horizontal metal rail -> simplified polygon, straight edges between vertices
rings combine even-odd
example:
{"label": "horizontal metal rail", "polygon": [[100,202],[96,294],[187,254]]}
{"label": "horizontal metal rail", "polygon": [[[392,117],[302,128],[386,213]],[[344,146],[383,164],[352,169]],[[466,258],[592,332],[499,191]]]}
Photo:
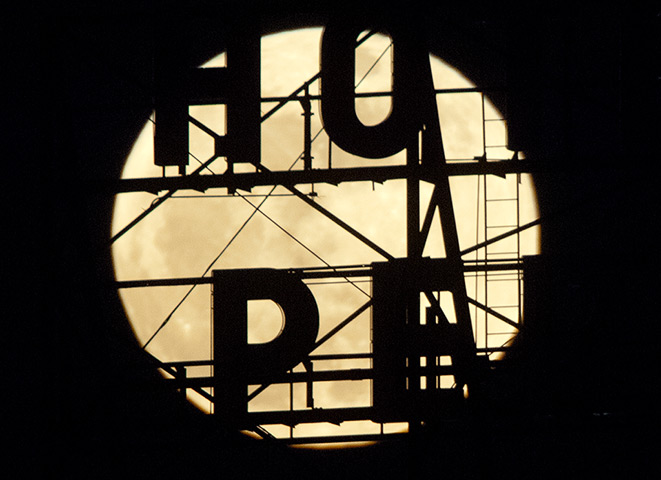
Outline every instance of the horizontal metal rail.
{"label": "horizontal metal rail", "polygon": [[[268,383],[270,385],[278,384],[330,382],[341,381],[352,381],[373,380],[373,368],[353,368],[355,369],[335,370],[316,370],[307,372],[288,372],[271,374],[263,378],[256,378],[250,381],[250,384]],[[198,388],[218,386],[214,377],[209,376],[199,377],[181,377],[165,380],[178,388]],[[456,368],[450,365],[428,365],[423,367],[415,367],[415,373],[410,373],[413,375],[451,375],[455,373]]]}
{"label": "horizontal metal rail", "polygon": [[[158,361],[154,356],[153,359],[157,363],[159,368],[163,368],[170,373],[169,368],[186,367],[209,367],[214,365],[214,360],[188,360],[164,362]],[[339,360],[368,359],[372,358],[372,353],[349,353],[345,354],[312,354],[307,357],[313,361]]]}
{"label": "horizontal metal rail", "polygon": [[369,181],[380,183],[393,179],[418,178],[432,183],[447,176],[484,175],[484,174],[503,175],[510,173],[523,173],[532,171],[532,164],[526,160],[497,160],[499,161],[448,163],[439,167],[399,165],[393,166],[363,167],[304,170],[251,172],[245,173],[226,173],[214,175],[194,175],[124,179],[115,180],[107,188],[113,193],[144,192],[156,193],[167,190],[193,190],[202,192],[209,189],[222,188],[249,191],[254,187],[279,185],[287,187],[309,183],[338,185],[346,182]]}
{"label": "horizontal metal rail", "polygon": [[[214,360],[188,360],[165,362],[160,362],[153,356],[153,360],[157,363],[158,367],[163,369],[170,374],[174,376],[174,372],[171,368],[184,367],[209,367],[214,365]],[[308,360],[315,361],[340,360],[370,359],[374,357],[372,353],[347,353],[345,354],[312,354],[308,356]],[[487,348],[477,348],[476,352],[480,353],[500,351],[503,352],[509,350],[510,347],[491,347]],[[306,372],[306,375],[310,374]]]}
{"label": "horizontal metal rail", "polygon": [[[175,286],[209,284],[213,284],[213,277],[183,277],[181,278],[151,279],[128,280],[114,281],[114,287],[118,289]],[[347,268],[339,266],[337,268],[301,269],[290,269],[289,271],[303,279],[310,279],[343,277],[372,277],[371,267],[367,266],[360,266]],[[495,261],[486,263],[483,260],[479,261],[464,261],[463,272],[506,271],[517,271],[523,269],[523,264],[514,260],[502,262]]]}
{"label": "horizontal metal rail", "polygon": [[367,407],[339,408],[319,408],[303,410],[266,411],[254,412],[248,412],[249,421],[256,425],[280,424],[289,425],[296,425],[302,423],[315,423],[326,422],[335,424],[339,424],[346,421],[370,419],[374,414],[374,410],[372,406]]}
{"label": "horizontal metal rail", "polygon": [[[304,85],[300,87],[292,94],[288,96],[279,96],[261,97],[261,103],[269,103],[278,102],[285,103],[291,101],[298,101],[303,98],[311,100],[321,100],[321,94],[313,94],[306,96],[299,95],[304,89],[306,85],[308,86],[319,77],[313,76],[311,80],[307,81]],[[438,94],[478,93],[483,93],[487,91],[497,91],[504,90],[504,88],[500,88],[487,89],[480,87],[467,87],[463,88],[455,88],[435,89],[433,93]],[[393,91],[381,91],[377,92],[355,92],[354,96],[357,98],[366,98],[389,97],[393,95]],[[503,119],[490,119],[487,121],[506,121]]]}

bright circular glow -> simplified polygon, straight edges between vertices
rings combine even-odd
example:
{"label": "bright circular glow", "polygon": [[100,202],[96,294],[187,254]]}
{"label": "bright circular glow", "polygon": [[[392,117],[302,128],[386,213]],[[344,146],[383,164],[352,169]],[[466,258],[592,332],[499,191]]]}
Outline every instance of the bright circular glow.
{"label": "bright circular glow", "polygon": [[[114,243],[112,250],[117,280],[199,277],[211,268],[216,269],[263,267],[286,268],[337,265],[368,264],[383,258],[281,187],[261,187],[229,196],[225,190],[180,191]],[[168,317],[168,323],[148,345],[147,350],[163,362],[211,359],[211,304],[208,284],[193,289],[189,286],[120,289],[120,296],[138,341],[144,345]],[[457,176],[450,179],[460,247],[467,248],[539,217],[532,178],[526,174],[506,176]],[[392,180],[379,184],[361,182],[300,187],[302,191],[395,256],[406,257],[406,197],[404,180]],[[510,159],[514,152],[506,150],[506,124],[500,114],[480,92],[438,93],[437,102],[447,162],[473,162],[486,151],[487,160]],[[318,72],[321,29],[303,29],[262,38],[262,98],[286,96]],[[291,102],[262,124],[262,163],[272,170],[302,169],[300,158],[303,147],[303,117],[300,103]],[[522,284],[517,271],[488,277],[482,274],[465,275],[468,296],[516,321],[521,314]],[[329,331],[367,299],[369,284],[329,283],[309,284],[320,310],[320,336]],[[357,93],[388,90],[390,74],[389,37],[376,34],[357,49]],[[370,381],[325,382],[314,391],[317,408],[367,406],[370,400]],[[164,172],[153,164],[153,124],[147,121],[123,168],[122,178],[159,177]],[[536,227],[490,246],[486,256],[483,248],[463,260],[509,259],[539,253],[539,233]],[[370,317],[368,311],[314,353],[370,352]],[[471,311],[475,340],[479,350],[508,344],[517,330],[475,307]],[[361,420],[336,426],[327,424],[303,424],[296,427],[294,435],[299,437],[402,430],[405,424],[380,425]],[[292,398],[296,407],[303,407],[305,390],[274,384],[250,402],[250,411],[289,409]],[[113,235],[144,211],[157,197],[147,193],[123,193],[116,197],[112,228]],[[431,61],[435,89],[468,89],[474,87],[462,74],[434,56]],[[318,101],[313,101],[312,134],[320,133],[312,145],[313,168],[328,168],[329,143],[321,124]],[[190,127],[191,170],[213,155],[213,139],[195,126]],[[405,153],[381,160],[361,160],[332,146],[332,167],[393,165],[405,163]],[[389,111],[388,97],[356,101],[357,114],[364,123],[378,124]],[[224,132],[224,106],[199,106],[190,108],[191,115],[220,134]],[[255,344],[277,336],[277,323],[263,334],[257,313],[249,323],[249,336]],[[425,257],[445,257],[440,229],[431,231]],[[370,360],[329,360],[321,368],[367,368]],[[289,426],[271,425],[264,427],[278,438],[293,434]],[[209,401],[191,391],[188,398],[204,411],[212,410]],[[421,205],[425,208],[432,191],[432,184],[421,184]],[[210,366],[190,367],[188,376],[209,376]],[[221,157],[209,167],[216,175],[224,172],[225,162]],[[224,65],[224,55],[220,55],[204,66]],[[319,84],[314,82],[309,93],[318,94]],[[265,112],[274,106],[275,102],[262,104]],[[441,307],[453,300],[441,297]]]}

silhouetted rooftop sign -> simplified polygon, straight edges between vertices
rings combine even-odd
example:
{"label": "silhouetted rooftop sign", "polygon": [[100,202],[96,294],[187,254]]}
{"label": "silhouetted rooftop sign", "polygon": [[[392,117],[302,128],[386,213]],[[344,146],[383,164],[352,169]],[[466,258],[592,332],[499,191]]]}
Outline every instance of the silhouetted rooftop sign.
{"label": "silhouetted rooftop sign", "polygon": [[[214,270],[212,279],[204,281],[213,285],[213,375],[207,379],[177,379],[179,387],[196,389],[213,403],[214,414],[239,429],[259,431],[260,425],[371,420],[378,423],[397,422],[417,423],[459,411],[469,396],[478,394],[481,378],[488,368],[488,357],[478,356],[469,307],[464,274],[468,270],[460,249],[449,181],[449,175],[521,172],[528,166],[514,155],[511,162],[487,162],[485,157],[468,165],[448,165],[445,156],[428,50],[413,29],[394,26],[386,29],[393,44],[391,111],[378,125],[365,125],[356,114],[355,72],[357,40],[366,27],[358,23],[329,23],[322,36],[320,73],[310,81],[321,80],[320,105],[322,122],[331,142],[360,159],[360,165],[352,168],[312,168],[309,82],[282,102],[299,101],[304,111],[304,170],[270,171],[261,161],[261,122],[273,114],[260,112],[260,38],[258,30],[245,30],[229,36],[226,66],[190,69],[178,48],[165,46],[157,67],[154,151],[154,163],[160,167],[178,166],[180,177],[122,180],[120,191],[179,189],[227,188],[229,193],[262,185],[281,185],[383,257],[385,261],[350,267],[272,269],[268,268]],[[381,181],[397,178],[406,180],[406,257],[397,258],[294,187],[303,182],[336,184],[364,180]],[[372,288],[367,300],[332,330],[319,339],[320,311],[314,295],[303,279],[366,277]],[[353,408],[315,408],[314,389],[322,381],[370,380],[371,404]],[[370,352],[325,355],[314,352],[329,338],[367,311],[371,312]],[[268,343],[248,343],[248,302],[267,299],[280,307],[284,324],[279,334]],[[305,408],[275,409],[250,411],[249,402],[272,384],[306,385]],[[214,138],[212,158],[187,175],[190,122]],[[225,104],[226,132],[219,135],[188,114],[190,105]],[[445,258],[428,258],[423,256],[437,212],[439,219]],[[368,359],[370,368],[315,370],[314,361]],[[202,169],[217,158],[225,158],[228,167],[223,175],[201,175]],[[487,264],[486,258],[482,265],[472,264],[473,271],[503,268],[519,272],[522,264]],[[405,151],[405,164],[389,166],[374,164],[373,160],[391,156]],[[420,204],[420,184],[424,180],[434,187],[426,208]],[[518,329],[519,324],[479,303],[479,307]],[[238,164],[253,165],[254,173],[234,172]],[[441,293],[449,293],[452,301],[441,306]],[[213,394],[202,392],[198,387],[213,387]]]}

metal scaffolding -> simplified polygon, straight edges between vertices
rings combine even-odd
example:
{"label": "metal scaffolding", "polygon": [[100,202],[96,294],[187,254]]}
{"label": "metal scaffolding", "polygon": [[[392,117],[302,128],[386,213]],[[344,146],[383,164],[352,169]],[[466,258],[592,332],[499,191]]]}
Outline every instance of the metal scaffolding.
{"label": "metal scaffolding", "polygon": [[[318,73],[286,97],[260,97],[260,105],[277,104],[258,119],[262,123],[288,104],[299,104],[302,110],[304,142],[301,168],[273,171],[259,161],[249,160],[254,172],[234,171],[239,160],[229,161],[228,139],[189,114],[185,120],[213,138],[215,153],[189,174],[184,163],[177,159],[180,175],[119,180],[109,187],[114,194],[139,191],[160,194],[146,210],[112,237],[112,244],[181,190],[226,191],[229,197],[242,197],[255,209],[246,223],[256,214],[267,215],[259,208],[279,186],[382,258],[359,265],[325,265],[321,267],[274,269],[273,283],[290,285],[297,298],[315,282],[343,282],[353,285],[369,285],[362,302],[323,335],[311,331],[309,341],[293,340],[285,346],[301,350],[289,362],[252,369],[245,365],[267,353],[267,347],[250,345],[245,341],[245,302],[256,299],[278,300],[285,314],[285,329],[298,308],[286,288],[272,290],[263,281],[264,270],[213,270],[217,257],[200,277],[116,281],[117,289],[181,286],[211,285],[212,358],[177,362],[153,360],[184,399],[194,394],[208,402],[214,417],[265,438],[273,437],[266,425],[285,425],[290,434],[277,436],[284,443],[313,443],[380,439],[399,434],[383,425],[406,423],[411,429],[423,422],[457,415],[473,395],[479,395],[481,378],[499,361],[496,354],[507,351],[511,339],[523,326],[522,302],[523,266],[520,232],[539,224],[535,221],[522,225],[519,210],[519,175],[531,171],[531,164],[515,155],[510,158],[491,158],[490,151],[504,146],[488,144],[488,123],[505,121],[485,117],[486,88],[438,89],[427,83],[418,88],[434,97],[447,94],[479,94],[482,100],[483,153],[471,159],[445,159],[436,105],[427,105],[426,123],[406,147],[406,160],[396,165],[334,167],[329,147],[327,162],[313,156],[312,105],[323,98],[310,90],[321,77]],[[313,185],[335,185],[363,181],[382,182],[401,179],[406,185],[406,231],[397,233],[406,236],[406,256],[401,259],[316,200]],[[474,246],[462,249],[459,244],[450,180],[452,176],[479,175],[482,221]],[[368,382],[370,396],[359,406],[336,408],[320,407],[315,395],[328,382]],[[370,319],[370,350],[323,354],[316,351],[358,319]],[[370,421],[376,426],[372,433],[301,437],[294,435],[294,425],[323,423],[338,424],[353,421]],[[287,387],[289,408],[255,409],[251,405],[274,384]],[[445,254],[442,259],[422,256],[432,230],[440,228]],[[515,291],[513,303],[493,304],[491,293],[505,283]],[[496,206],[513,211],[510,223],[493,223],[491,210]],[[256,206],[243,193],[264,186],[273,187]],[[228,161],[224,174],[205,174],[220,157]],[[427,204],[420,200],[421,181],[431,185],[433,190]],[[394,91],[356,94],[363,98],[393,97]],[[207,86],[191,95],[213,104]],[[201,73],[205,80],[214,77],[232,82],[222,71]],[[502,182],[507,186],[505,195],[495,193],[492,182]],[[468,277],[476,279],[474,296],[465,288]],[[148,345],[172,317],[173,311],[148,340]],[[192,368],[206,367],[206,375],[190,375]],[[266,217],[300,244],[305,246],[272,218]],[[343,361],[349,362],[348,368],[327,367]],[[249,56],[249,46],[233,46]],[[312,185],[307,194],[299,186]],[[228,108],[227,116],[241,115]],[[157,131],[162,121],[157,110]],[[169,164],[161,156],[159,165]],[[502,250],[503,243],[513,247]]]}

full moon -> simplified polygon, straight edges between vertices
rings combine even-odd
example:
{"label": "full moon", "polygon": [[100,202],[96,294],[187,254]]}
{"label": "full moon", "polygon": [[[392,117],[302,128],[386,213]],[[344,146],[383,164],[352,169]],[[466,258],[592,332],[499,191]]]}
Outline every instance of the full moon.
{"label": "full moon", "polygon": [[[213,269],[265,267],[282,268],[364,265],[385,260],[378,253],[281,186],[255,188],[234,193],[219,189],[202,192],[180,190],[113,243],[112,250],[117,280],[153,279],[209,276]],[[212,359],[212,311],[209,285],[120,288],[120,296],[139,344],[162,362],[205,361]],[[506,146],[507,121],[472,83],[451,66],[434,56],[430,58],[445,154],[448,163],[508,160],[515,155]],[[450,180],[460,248],[465,249],[534,220],[539,217],[532,178],[526,174],[509,174],[505,176],[454,176]],[[406,256],[406,188],[404,180],[389,180],[382,183],[356,182],[299,186],[299,190],[397,258]],[[319,72],[320,28],[310,28],[264,36],[261,43],[261,93],[263,115]],[[303,109],[299,101],[289,101],[262,123],[261,162],[273,171],[301,170],[304,135]],[[370,281],[338,279],[308,283],[320,309],[320,338],[370,299]],[[485,272],[466,274],[466,286],[469,297],[518,323],[522,314],[522,281],[518,271],[487,277]],[[356,50],[356,93],[387,92],[391,87],[391,38],[378,33],[367,38]],[[366,160],[351,155],[330,143],[323,128],[318,100],[312,100],[312,168],[331,168],[405,164],[404,152],[388,158]],[[406,424],[383,425],[363,421],[340,424],[263,425],[267,431],[278,438],[390,432],[406,429]],[[370,406],[370,380],[325,382],[314,389],[315,408],[332,408]],[[516,329],[477,307],[471,309],[474,337],[477,347],[494,355],[516,335]],[[177,174],[153,165],[153,117],[146,122],[127,160],[121,178],[142,178]],[[313,353],[370,353],[370,313],[365,311]],[[463,260],[514,259],[539,252],[539,230],[532,228],[469,254]],[[283,321],[277,305],[267,300],[249,303],[248,342],[266,343],[278,335]],[[249,411],[305,408],[305,384],[269,386],[249,403]],[[117,194],[111,231],[113,236],[146,210],[159,197],[143,192]],[[357,98],[356,115],[366,125],[378,124],[389,115],[390,98],[384,96]],[[214,140],[204,130],[190,123],[190,171],[214,155]],[[221,136],[225,131],[225,106],[190,106],[189,115]],[[369,368],[369,359],[321,361],[315,369]],[[439,258],[446,256],[440,229],[431,231],[424,256]],[[188,399],[205,412],[213,412],[213,404],[198,394],[189,390]],[[224,158],[218,158],[201,175],[223,174],[227,165]],[[427,206],[434,185],[421,183],[421,206]],[[188,376],[210,376],[210,366],[189,367]],[[224,66],[225,54],[219,54],[200,68]],[[319,80],[310,84],[310,96],[319,95]],[[441,298],[441,306],[452,302],[452,298]],[[249,165],[244,171],[256,171]]]}

